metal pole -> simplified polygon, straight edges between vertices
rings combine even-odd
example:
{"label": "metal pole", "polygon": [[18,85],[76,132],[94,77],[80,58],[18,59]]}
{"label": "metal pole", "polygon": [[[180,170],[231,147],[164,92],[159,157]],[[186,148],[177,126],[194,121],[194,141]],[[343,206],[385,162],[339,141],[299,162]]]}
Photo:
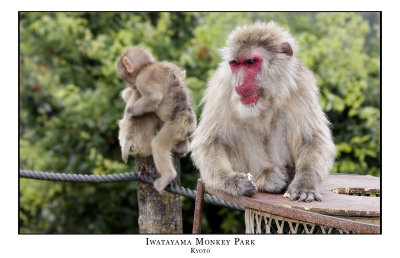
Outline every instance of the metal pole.
{"label": "metal pole", "polygon": [[197,183],[197,192],[196,196],[195,207],[194,216],[192,233],[195,234],[200,234],[201,232],[201,225],[203,206],[205,189],[204,184],[201,178],[200,178]]}

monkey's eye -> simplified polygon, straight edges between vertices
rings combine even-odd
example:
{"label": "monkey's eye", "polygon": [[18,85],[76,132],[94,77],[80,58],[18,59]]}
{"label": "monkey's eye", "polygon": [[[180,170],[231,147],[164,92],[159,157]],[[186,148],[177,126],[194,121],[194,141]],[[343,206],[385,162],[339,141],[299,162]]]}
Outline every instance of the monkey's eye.
{"label": "monkey's eye", "polygon": [[239,63],[237,60],[232,60],[230,63],[236,66],[240,64]]}
{"label": "monkey's eye", "polygon": [[255,59],[249,59],[245,62],[249,65],[256,63],[257,60]]}

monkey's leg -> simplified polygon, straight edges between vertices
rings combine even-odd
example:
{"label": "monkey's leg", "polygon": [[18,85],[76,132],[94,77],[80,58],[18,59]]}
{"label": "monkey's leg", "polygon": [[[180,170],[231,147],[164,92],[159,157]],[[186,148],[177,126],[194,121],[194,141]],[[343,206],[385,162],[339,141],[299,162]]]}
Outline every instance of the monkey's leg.
{"label": "monkey's leg", "polygon": [[290,200],[297,200],[307,202],[314,201],[312,200],[321,201],[322,197],[319,191],[319,186],[322,182],[322,178],[320,176],[315,170],[311,169],[304,168],[300,170],[297,170],[293,181],[289,186],[284,196],[290,197]]}
{"label": "monkey's leg", "polygon": [[258,189],[265,192],[275,193],[279,193],[283,192],[286,188],[288,184],[289,177],[286,168],[274,167],[275,168],[265,170],[256,177],[255,182]]}
{"label": "monkey's leg", "polygon": [[135,90],[129,87],[127,88],[126,88],[121,92],[121,96],[122,98],[126,103],[125,109],[124,112],[124,119],[128,119],[132,117],[132,116],[128,111],[131,107],[141,96],[141,95],[138,90]]}
{"label": "monkey's leg", "polygon": [[182,113],[179,119],[183,129],[183,127],[187,129],[183,132],[181,132],[182,139],[173,147],[172,151],[177,154],[180,158],[184,157],[187,153],[189,149],[189,137],[193,134],[196,127],[196,117],[193,111],[190,109],[191,110],[187,110]]}
{"label": "monkey's leg", "polygon": [[196,157],[196,164],[200,169],[202,178],[204,179],[206,186],[223,191],[236,196],[248,196],[250,197],[254,195],[256,191],[256,186],[253,181],[249,180],[247,174],[234,171],[232,168],[230,160],[223,145],[216,142],[208,145],[203,145],[195,149],[193,149],[192,156]]}
{"label": "monkey's leg", "polygon": [[295,175],[293,180],[288,187],[287,194],[289,194],[291,200],[296,200],[308,202],[315,200],[320,201],[323,199],[319,191],[319,187],[325,178],[329,175],[329,171],[332,166],[335,154],[333,142],[326,137],[325,139],[322,133],[318,134],[314,134],[314,138],[307,143],[302,145],[299,149],[295,162]]}
{"label": "monkey's leg", "polygon": [[137,136],[133,136],[137,142],[141,147],[141,149],[139,152],[139,156],[149,156],[153,153],[152,152],[151,142],[155,135],[155,133],[158,128],[159,123],[161,122],[155,114],[151,113],[150,114],[146,114],[140,117],[134,118],[132,119],[137,119],[138,122],[137,125],[136,131],[140,132]]}
{"label": "monkey's leg", "polygon": [[173,147],[179,140],[180,136],[178,130],[179,125],[173,123],[167,122],[163,126],[151,143],[152,151],[155,165],[157,169],[161,176],[154,181],[154,187],[157,191],[161,192],[170,182],[174,180],[177,174],[174,167],[172,162],[171,151]]}

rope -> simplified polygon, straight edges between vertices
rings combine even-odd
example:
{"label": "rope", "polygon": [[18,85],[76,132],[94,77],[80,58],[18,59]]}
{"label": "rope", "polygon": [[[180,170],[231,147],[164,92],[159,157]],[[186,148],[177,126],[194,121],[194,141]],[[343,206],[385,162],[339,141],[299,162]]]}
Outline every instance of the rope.
{"label": "rope", "polygon": [[[25,178],[50,181],[69,182],[101,183],[110,183],[132,181],[140,179],[142,181],[150,184],[154,184],[154,178],[146,173],[140,172],[135,172],[115,174],[105,175],[94,175],[72,174],[61,173],[47,172],[43,172],[24,170],[19,170],[20,177]],[[229,202],[211,195],[205,193],[204,198],[205,202],[220,206],[238,210],[243,211],[245,210],[244,206]],[[197,191],[174,184],[171,184],[165,189],[169,192],[181,195],[190,198],[195,199]]]}
{"label": "rope", "polygon": [[70,182],[75,182],[98,183],[109,183],[130,181],[138,179],[139,173],[135,173],[135,172],[119,174],[103,175],[94,175],[72,174],[61,173],[47,172],[41,172],[25,170],[19,170],[20,177],[34,179],[51,181]]}

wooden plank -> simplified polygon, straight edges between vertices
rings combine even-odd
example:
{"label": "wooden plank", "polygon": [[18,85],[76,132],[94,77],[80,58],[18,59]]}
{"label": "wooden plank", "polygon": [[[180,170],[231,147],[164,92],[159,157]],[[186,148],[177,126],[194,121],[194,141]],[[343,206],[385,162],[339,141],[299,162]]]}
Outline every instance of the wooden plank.
{"label": "wooden plank", "polygon": [[378,177],[356,175],[340,174],[331,174],[321,188],[321,194],[323,198],[323,202],[317,202],[315,201],[307,203],[306,202],[290,201],[288,198],[284,198],[282,194],[276,194],[257,192],[253,198],[260,201],[266,201],[270,203],[303,210],[317,212],[323,214],[335,216],[364,217],[380,217],[380,197],[355,196],[344,194],[338,194],[336,189],[341,189],[346,193],[346,189],[351,192],[351,189],[357,189],[366,193],[371,193],[373,194],[380,193],[380,178]]}

